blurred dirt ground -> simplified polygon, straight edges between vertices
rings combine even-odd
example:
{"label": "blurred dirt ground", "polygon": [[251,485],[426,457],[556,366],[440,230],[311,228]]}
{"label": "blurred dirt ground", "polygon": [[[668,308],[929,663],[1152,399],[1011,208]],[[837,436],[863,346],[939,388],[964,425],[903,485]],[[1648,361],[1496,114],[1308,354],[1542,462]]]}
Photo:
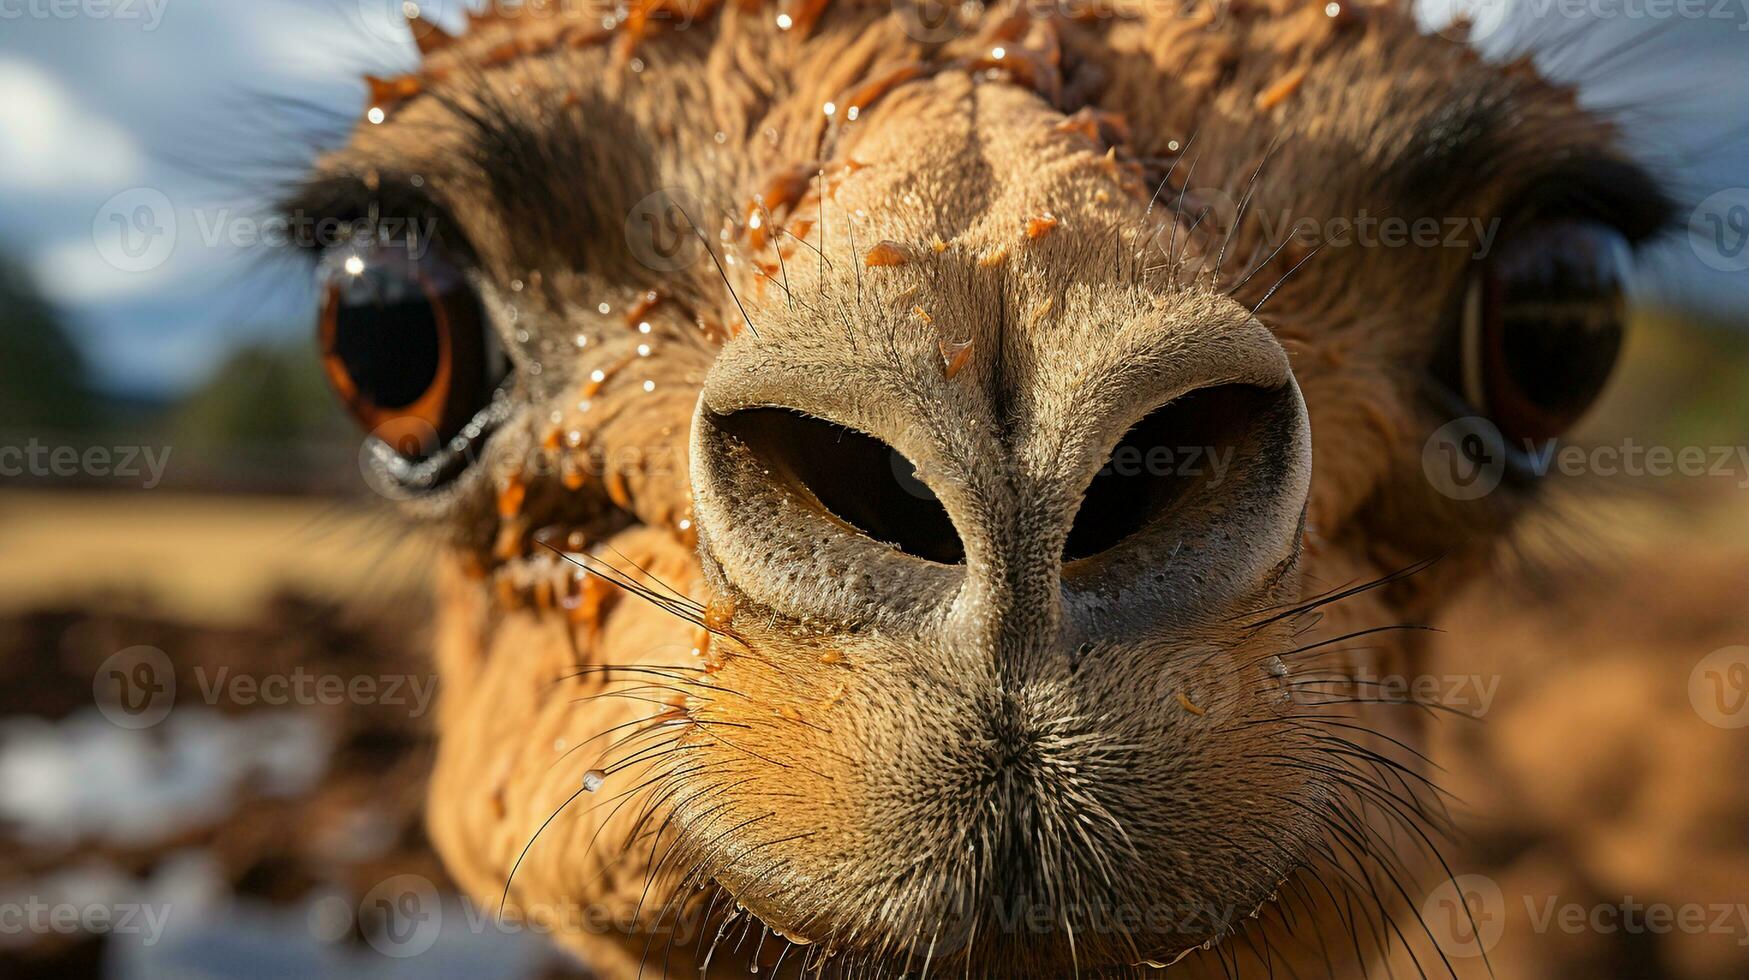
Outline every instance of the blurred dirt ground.
{"label": "blurred dirt ground", "polygon": [[[193,914],[214,917],[228,937],[278,909],[277,925],[245,953],[248,975],[547,976],[574,972],[531,937],[512,937],[512,946],[416,960],[420,973],[393,973],[369,943],[376,925],[360,901],[379,881],[409,873],[450,888],[422,833],[423,782],[431,757],[430,713],[406,702],[270,706],[202,696],[222,668],[263,676],[395,677],[430,684],[424,562],[431,551],[373,512],[299,499],[18,494],[0,492],[0,780],[0,895],[49,895],[165,893],[165,881],[195,861],[206,889]],[[1749,518],[1732,491],[1689,499],[1687,512],[1634,505],[1612,515],[1616,572],[1561,575],[1540,591],[1509,575],[1459,598],[1436,645],[1430,676],[1492,692],[1476,719],[1442,716],[1431,749],[1462,834],[1445,853],[1462,878],[1432,893],[1421,909],[1461,975],[1536,978],[1666,977],[1702,980],[1749,977],[1749,727],[1749,673],[1710,653],[1749,641]],[[0,976],[227,976],[242,960],[213,959],[211,932],[185,935],[166,952],[79,931],[0,936]],[[195,792],[199,805],[157,799],[148,821],[126,805],[130,796],[182,780],[179,768],[208,759],[183,744],[192,725],[241,746],[245,732],[225,722],[290,713],[309,721],[323,763],[303,771],[265,750],[221,765],[227,781]],[[164,650],[175,667],[178,711],[143,734],[115,728],[94,707],[94,675],[112,653],[141,644]],[[76,763],[94,767],[106,786],[68,787],[44,774]],[[140,743],[154,748],[110,763],[89,746]],[[291,730],[270,728],[268,740],[300,744]],[[1467,902],[1476,925],[1454,913],[1453,894]],[[1440,962],[1424,945],[1417,953],[1434,974]],[[1645,917],[1650,907],[1669,907],[1670,922]],[[119,801],[112,821],[93,817]],[[1404,955],[1397,975],[1417,975]]]}

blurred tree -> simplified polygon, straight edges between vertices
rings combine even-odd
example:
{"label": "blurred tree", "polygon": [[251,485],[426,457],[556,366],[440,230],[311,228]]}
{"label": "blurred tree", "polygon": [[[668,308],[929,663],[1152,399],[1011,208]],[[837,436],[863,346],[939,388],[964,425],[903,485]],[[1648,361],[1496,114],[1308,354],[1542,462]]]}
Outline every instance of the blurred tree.
{"label": "blurred tree", "polygon": [[100,412],[88,384],[86,367],[78,350],[68,336],[61,318],[20,264],[0,254],[0,432],[72,432],[90,429],[99,421]]}
{"label": "blurred tree", "polygon": [[356,442],[323,377],[315,353],[303,345],[258,343],[236,349],[203,384],[195,389],[174,410],[171,429],[178,442],[198,451],[237,451],[249,455],[288,447],[311,448],[342,446]]}

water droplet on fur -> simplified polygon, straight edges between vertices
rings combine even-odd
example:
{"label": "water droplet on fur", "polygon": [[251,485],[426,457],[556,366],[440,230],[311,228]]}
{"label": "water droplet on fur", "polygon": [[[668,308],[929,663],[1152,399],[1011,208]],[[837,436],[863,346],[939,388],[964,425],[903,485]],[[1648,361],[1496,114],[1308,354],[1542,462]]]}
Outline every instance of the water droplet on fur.
{"label": "water droplet on fur", "polygon": [[590,770],[583,775],[583,787],[587,792],[594,793],[601,789],[605,781],[605,773],[600,770]]}
{"label": "water droplet on fur", "polygon": [[1264,662],[1264,668],[1269,675],[1276,678],[1280,678],[1286,676],[1288,670],[1283,660],[1278,656],[1272,656]]}

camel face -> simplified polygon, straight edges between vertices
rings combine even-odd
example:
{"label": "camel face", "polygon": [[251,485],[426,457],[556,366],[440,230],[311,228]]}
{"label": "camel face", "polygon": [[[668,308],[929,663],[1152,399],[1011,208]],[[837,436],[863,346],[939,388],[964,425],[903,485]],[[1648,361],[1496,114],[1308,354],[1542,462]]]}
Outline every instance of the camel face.
{"label": "camel face", "polygon": [[[436,229],[329,248],[323,336],[330,376],[378,443],[376,478],[451,542],[440,606],[445,699],[431,825],[457,877],[479,896],[534,912],[572,904],[613,910],[623,928],[561,932],[603,975],[632,974],[650,948],[705,965],[727,926],[772,929],[809,968],[1051,977],[1195,957],[1207,970],[1270,946],[1311,963],[1367,958],[1410,873],[1387,839],[1418,834],[1435,806],[1413,756],[1420,706],[1370,679],[1414,676],[1414,631],[1535,495],[1518,462],[1527,441],[1557,435],[1596,398],[1619,346],[1619,258],[1664,219],[1657,184],[1612,149],[1610,131],[1526,65],[1490,65],[1389,9],[1330,5],[1074,18],[996,10],[946,23],[887,6],[773,11],[646,9],[613,26],[573,13],[482,19],[459,40],[416,22],[428,63],[419,75],[373,83],[373,109],[350,146],[324,160],[298,203],[342,217]],[[1465,492],[1492,465],[1498,490]],[[1461,437],[1429,439],[1462,415]]]}

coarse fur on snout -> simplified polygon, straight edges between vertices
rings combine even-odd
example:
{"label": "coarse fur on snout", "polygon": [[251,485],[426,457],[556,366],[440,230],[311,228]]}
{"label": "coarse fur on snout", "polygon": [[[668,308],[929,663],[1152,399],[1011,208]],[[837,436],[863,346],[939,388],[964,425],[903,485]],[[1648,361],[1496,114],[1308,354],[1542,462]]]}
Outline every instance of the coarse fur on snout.
{"label": "coarse fur on snout", "polygon": [[[1302,771],[1257,762],[1242,722],[1270,718],[1264,660],[1290,645],[1286,628],[1235,631],[1240,616],[1297,597],[1294,568],[1309,477],[1308,431],[1284,352],[1240,303],[1204,289],[1185,294],[1148,279],[1133,251],[1148,192],[1028,92],[952,74],[904,88],[870,111],[846,151],[860,166],[827,191],[820,219],[914,252],[902,265],[868,267],[846,236],[828,236],[818,263],[798,262],[782,295],[716,357],[693,424],[692,487],[708,592],[735,607],[710,684],[743,693],[692,709],[696,724],[733,726],[727,743],[697,744],[699,801],[678,803],[674,822],[738,900],[793,938],[873,951],[894,962],[956,959],[976,943],[992,973],[1074,971],[1073,958],[1104,965],[1170,957],[1228,927],[1207,895],[1255,909],[1291,868],[1280,856],[1254,856],[1309,832],[1304,811],[1244,813],[1219,798],[1293,797],[1310,810],[1318,794]],[[964,564],[928,563],[845,529],[773,470],[783,446],[757,451],[771,405],[877,437],[916,464],[964,543]],[[1250,386],[1236,401],[1239,462],[1224,484],[1193,489],[1172,516],[1098,557],[1064,563],[1065,541],[1087,488],[1124,433],[1155,409],[1225,386]],[[707,829],[758,816],[761,837],[787,841],[765,861],[736,860],[741,841],[711,842]],[[1056,222],[1049,235],[1027,238],[1026,223],[1044,213]],[[970,345],[964,368],[950,372],[942,349]],[[1116,931],[1108,919],[1128,915],[1150,923]],[[923,204],[890,208],[909,189]],[[933,134],[921,154],[908,133]]]}
{"label": "coarse fur on snout", "polygon": [[[445,682],[430,826],[458,881],[505,914],[542,918],[602,976],[774,969],[1012,977],[1132,974],[1175,959],[1190,976],[1291,963],[1298,972],[1356,973],[1407,928],[1440,808],[1413,752],[1420,715],[1344,679],[1411,670],[1415,631],[1525,502],[1513,492],[1460,508],[1421,478],[1420,448],[1437,421],[1419,384],[1477,241],[1460,248],[1317,247],[1273,233],[1378,213],[1494,222],[1533,183],[1577,157],[1616,160],[1609,129],[1525,64],[1489,65],[1394,8],[1267,1],[1168,11],[1114,9],[1080,17],[994,6],[941,33],[903,3],[693,10],[643,3],[610,29],[596,11],[479,19],[461,39],[416,23],[428,57],[421,73],[372,85],[381,118],[320,164],[310,193],[344,198],[358,184],[385,215],[416,197],[441,213],[516,364],[515,415],[461,480],[412,506],[447,532],[439,656]],[[1175,482],[1159,513],[1083,554],[1075,542],[1088,494],[1127,433],[1158,417],[1181,427],[1174,446],[1223,453],[1227,468]],[[891,449],[949,530],[909,550],[863,533],[818,498],[809,471],[866,442]]]}

